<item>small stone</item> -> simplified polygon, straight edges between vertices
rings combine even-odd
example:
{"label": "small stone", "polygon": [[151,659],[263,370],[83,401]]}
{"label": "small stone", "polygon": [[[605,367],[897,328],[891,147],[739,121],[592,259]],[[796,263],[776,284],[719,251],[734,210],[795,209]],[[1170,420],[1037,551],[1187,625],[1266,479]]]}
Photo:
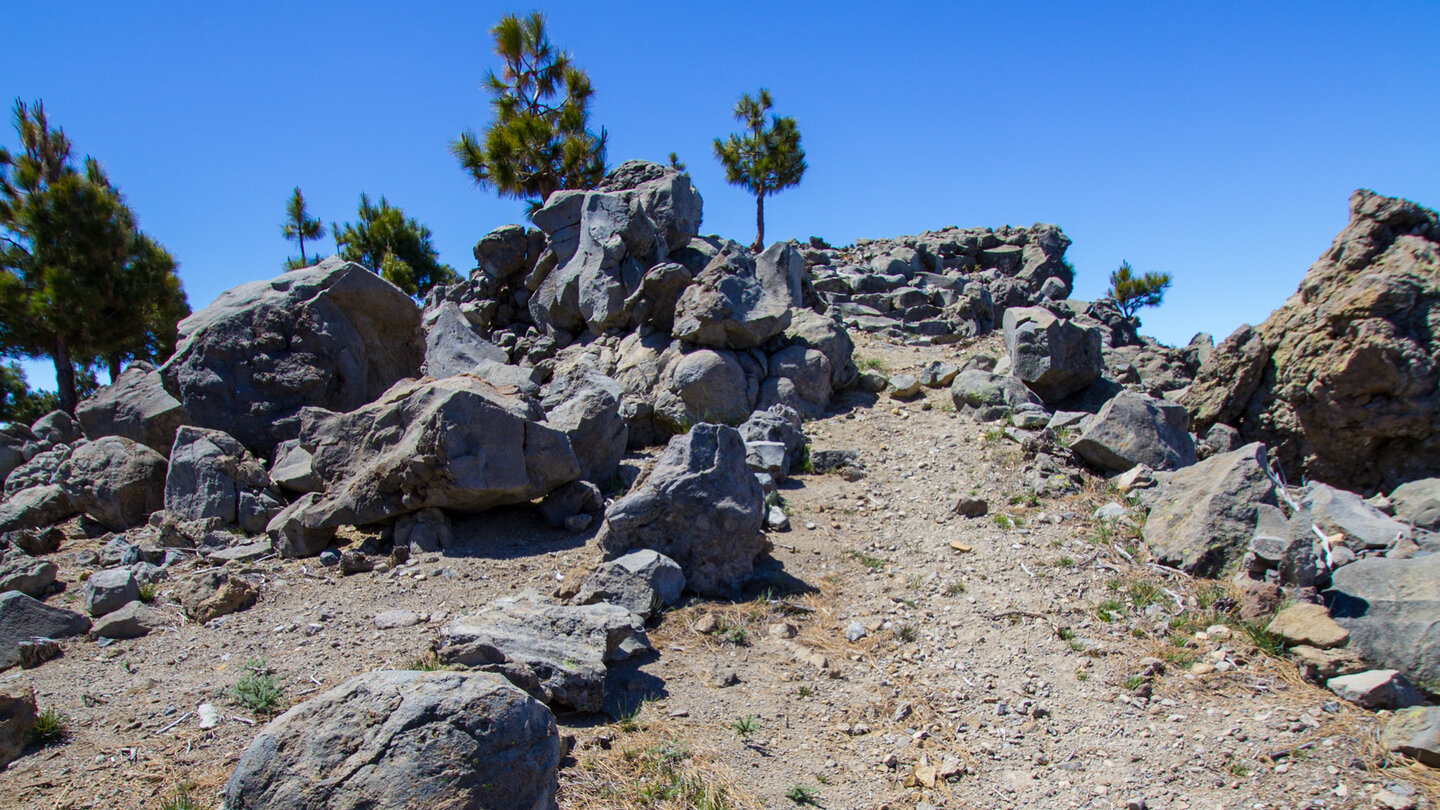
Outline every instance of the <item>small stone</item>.
{"label": "small stone", "polygon": [[1145,798],[1141,797],[1136,797],[1127,801],[1126,806],[1126,810],[1147,810],[1147,804]]}
{"label": "small stone", "polygon": [[907,374],[899,374],[890,378],[889,383],[892,389],[889,394],[892,399],[901,400],[912,398],[920,393],[921,385],[920,381],[915,375]]}
{"label": "small stone", "polygon": [[806,529],[812,531],[818,529],[817,524],[813,522],[807,522],[805,525]]}
{"label": "small stone", "polygon": [[424,619],[418,614],[408,609],[397,609],[380,613],[374,617],[373,623],[376,628],[382,630],[409,627],[422,623]]}
{"label": "small stone", "polygon": [[1189,672],[1194,675],[1204,675],[1216,672],[1216,667],[1212,664],[1202,662],[1191,665]]}
{"label": "small stone", "polygon": [[899,762],[898,758],[893,752],[886,755],[882,761],[882,765],[887,768],[892,769],[896,768]]}
{"label": "small stone", "polygon": [[767,512],[766,519],[766,527],[775,531],[789,531],[790,527],[790,520],[781,507],[777,506],[770,506]]}
{"label": "small stone", "polygon": [[718,626],[718,619],[714,614],[706,613],[701,616],[695,623],[694,628],[696,632],[707,635],[714,632]]}
{"label": "small stone", "polygon": [[1216,624],[1207,627],[1205,631],[1211,640],[1218,641],[1225,641],[1233,637],[1233,632],[1231,628],[1225,625]]}
{"label": "small stone", "polygon": [[717,688],[725,688],[738,684],[740,681],[737,671],[732,667],[721,664],[717,664],[712,670],[708,681],[710,686]]}
{"label": "small stone", "polygon": [[1386,789],[1382,789],[1373,796],[1374,806],[1384,810],[1415,810],[1417,803],[1413,797],[1403,796]]}
{"label": "small stone", "polygon": [[984,499],[974,496],[962,495],[957,497],[951,506],[951,512],[957,515],[965,517],[977,517],[984,516],[988,511],[988,504]]}
{"label": "small stone", "polygon": [[318,556],[319,562],[326,567],[334,567],[340,564],[341,560],[341,554],[339,550],[335,549],[324,549]]}
{"label": "small stone", "polygon": [[1367,709],[1375,710],[1388,709],[1392,710],[1412,707],[1424,703],[1424,698],[1398,670],[1372,670],[1365,672],[1332,678],[1326,684],[1329,689],[1341,697]]}
{"label": "small stone", "polygon": [[582,513],[569,516],[564,520],[564,525],[567,530],[574,532],[579,532],[588,529],[594,519],[593,515],[586,513]]}
{"label": "small stone", "polygon": [[969,552],[974,551],[972,547],[964,543],[957,540],[951,540],[949,543],[950,548],[960,552]]}
{"label": "small stone", "polygon": [[199,728],[203,730],[216,727],[220,722],[221,718],[219,713],[215,706],[209,703],[203,703],[198,706],[196,713],[199,721]]}
{"label": "small stone", "polygon": [[858,641],[866,637],[868,633],[864,625],[857,621],[852,621],[846,627],[844,633],[847,640],[853,643]]}
{"label": "small stone", "polygon": [[1280,611],[1266,629],[1270,633],[1279,635],[1287,646],[1305,645],[1321,649],[1326,649],[1343,646],[1349,641],[1349,631],[1342,627],[1331,618],[1327,609],[1322,605],[1306,603],[1297,603]]}
{"label": "small stone", "polygon": [[774,638],[787,639],[794,638],[797,634],[798,630],[794,625],[787,622],[780,622],[769,625],[768,630],[768,634]]}

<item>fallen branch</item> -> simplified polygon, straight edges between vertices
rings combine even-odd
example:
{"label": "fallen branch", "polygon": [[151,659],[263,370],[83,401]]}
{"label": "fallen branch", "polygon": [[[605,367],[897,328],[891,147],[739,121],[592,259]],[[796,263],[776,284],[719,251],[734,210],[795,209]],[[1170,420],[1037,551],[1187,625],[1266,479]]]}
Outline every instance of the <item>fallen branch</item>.
{"label": "fallen branch", "polygon": [[188,711],[175,721],[154,733],[158,736],[177,726],[193,715],[194,711]]}

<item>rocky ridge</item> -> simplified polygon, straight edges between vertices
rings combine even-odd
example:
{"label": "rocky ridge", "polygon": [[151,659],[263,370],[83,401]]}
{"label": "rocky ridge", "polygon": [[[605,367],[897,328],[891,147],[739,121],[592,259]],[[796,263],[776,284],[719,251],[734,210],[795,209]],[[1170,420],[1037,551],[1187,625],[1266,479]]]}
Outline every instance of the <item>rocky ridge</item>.
{"label": "rocky ridge", "polygon": [[[626,733],[660,734],[671,747],[731,724],[739,743],[693,760],[717,775],[787,750],[786,769],[750,780],[721,779],[741,807],[753,791],[773,804],[811,777],[832,806],[943,806],[1001,793],[1023,806],[1075,806],[1114,799],[1180,808],[1227,791],[1265,800],[1319,795],[1429,801],[1404,781],[1364,782],[1350,762],[1384,763],[1371,712],[1398,712],[1383,734],[1389,751],[1428,761],[1437,657],[1429,619],[1434,492],[1420,479],[1377,499],[1315,482],[1289,487],[1266,447],[1222,420],[1191,423],[1192,377],[1216,363],[1205,335],[1177,350],[1144,338],[1106,302],[1073,302],[1059,228],[948,230],[845,248],[779,242],[757,255],[732,241],[698,236],[701,200],[686,176],[650,163],[620,165],[596,191],[557,193],[534,217],[539,230],[503,227],[477,243],[475,273],[417,306],[364,269],[334,261],[232,291],[183,326],[180,351],[160,369],[137,366],[81,408],[0,433],[5,476],[2,632],[15,679],[92,721],[113,712],[106,677],[153,696],[128,727],[76,735],[92,750],[131,750],[89,794],[107,807],[152,796],[125,783],[143,763],[177,763],[196,777],[195,742],[225,768],[227,806],[258,806],[284,795],[338,808],[420,766],[484,793],[501,777],[473,765],[492,746],[560,750],[557,718],[592,773]],[[438,739],[419,759],[371,752],[374,741],[347,741],[347,716],[370,716],[395,693],[394,739],[380,748],[410,750],[408,717],[479,713],[510,718]],[[287,673],[284,690],[296,706],[263,729],[220,717],[213,703],[235,699],[201,672]],[[593,805],[586,777],[557,770],[548,753],[509,770],[516,806]],[[1154,773],[1105,762],[1122,730],[1163,715],[1225,741],[1217,765],[1185,755],[1186,741],[1151,722],[1122,746]],[[344,756],[371,763],[342,777],[320,748],[276,760],[284,739],[329,726]],[[1331,252],[1389,264],[1386,230],[1352,224]],[[1259,705],[1231,726],[1233,690],[1289,672],[1289,685],[1244,692]],[[176,681],[198,705],[186,715],[152,689]],[[1367,201],[1366,216],[1415,216],[1403,203]],[[600,712],[644,719],[597,730],[582,719]],[[424,780],[394,804],[441,796]],[[311,797],[301,771],[334,787]],[[161,746],[121,744],[142,729]],[[239,374],[241,400],[216,384]],[[366,342],[387,330],[411,339]]]}

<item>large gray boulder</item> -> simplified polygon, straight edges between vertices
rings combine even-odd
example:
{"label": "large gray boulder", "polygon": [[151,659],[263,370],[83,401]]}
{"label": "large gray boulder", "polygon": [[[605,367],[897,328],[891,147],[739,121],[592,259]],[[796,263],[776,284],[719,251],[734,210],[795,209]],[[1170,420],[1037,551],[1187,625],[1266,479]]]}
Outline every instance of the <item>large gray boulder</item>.
{"label": "large gray boulder", "polygon": [[677,561],[684,570],[688,587],[701,595],[730,595],[753,574],[755,559],[770,548],[761,530],[764,514],[762,488],[747,466],[744,442],[736,429],[714,424],[698,424],[687,433],[673,438],[646,478],[607,510],[599,538],[600,547],[611,559],[638,548],[651,548]]}
{"label": "large gray boulder", "polygon": [[153,449],[127,438],[110,436],[78,445],[55,472],[55,479],[77,508],[112,531],[121,531],[143,524],[152,513],[163,508],[167,465],[165,458]]}
{"label": "large gray boulder", "polygon": [[0,671],[20,662],[19,644],[35,638],[61,639],[81,635],[88,631],[91,625],[90,619],[79,613],[45,604],[17,591],[11,591],[0,594]]}
{"label": "large gray boulder", "polygon": [[957,412],[981,422],[992,422],[1007,418],[1012,410],[1028,405],[1042,405],[1041,399],[1016,377],[996,374],[982,368],[970,368],[962,371],[953,379],[950,388],[951,397]]}
{"label": "large gray boulder", "polygon": [[46,484],[30,487],[9,495],[0,503],[0,532],[46,527],[67,519],[77,513],[78,509],[74,501],[62,486]]}
{"label": "large gray boulder", "polygon": [[313,267],[289,272],[270,280],[246,283],[221,294],[211,305],[180,322],[177,351],[160,370],[167,390],[181,401],[194,424],[227,431],[262,457],[269,457],[278,442],[299,436],[301,409],[310,406],[348,412],[376,399],[398,380],[418,375],[424,352],[418,305],[401,290],[360,265],[331,258]]}
{"label": "large gray boulder", "polygon": [[1256,527],[1258,505],[1277,505],[1274,484],[1266,473],[1268,458],[1264,444],[1254,443],[1229,453],[1219,454],[1171,474],[1156,499],[1143,530],[1143,538],[1158,561],[1195,575],[1216,578],[1235,565],[1246,552]]}
{"label": "large gray boulder", "polygon": [[784,299],[790,308],[804,308],[806,299],[805,291],[809,281],[803,257],[793,242],[775,242],[755,257],[756,276],[762,287],[773,296]]}
{"label": "large gray boulder", "polygon": [[1328,535],[1343,534],[1342,543],[1353,550],[1384,549],[1394,545],[1399,538],[1411,538],[1414,533],[1411,527],[1385,514],[1361,498],[1358,494],[1341,490],[1319,482],[1310,482],[1301,496],[1300,505],[1309,515],[1314,524]]}
{"label": "large gray boulder", "polygon": [[1005,310],[1003,321],[1005,343],[1012,363],[1012,374],[1020,379],[1047,403],[1053,403],[1080,391],[1098,379],[1103,371],[1102,335],[1098,329],[1082,326],[1069,319],[1062,319],[1047,309],[1036,307],[1012,307]]}
{"label": "large gray boulder", "polygon": [[650,649],[641,619],[625,607],[606,603],[586,605],[554,605],[529,597],[496,600],[475,613],[456,618],[444,627],[438,655],[443,663],[497,671],[544,703],[565,706],[584,712],[597,712],[605,707],[605,677],[608,664]]}
{"label": "large gray boulder", "polygon": [[1089,463],[1102,470],[1124,472],[1138,464],[1144,464],[1156,470],[1174,470],[1194,464],[1197,460],[1195,444],[1189,432],[1190,415],[1184,407],[1175,403],[1123,390],[1103,406],[1093,419],[1089,420],[1079,438],[1071,445],[1071,449]]}
{"label": "large gray boulder", "polygon": [[269,484],[269,477],[262,463],[251,455],[239,441],[223,431],[186,426],[178,429],[165,481],[164,500],[165,509],[181,520],[201,520],[213,518],[231,526],[238,522],[240,498],[243,493],[264,490]]}
{"label": "large gray boulder", "polygon": [[477,334],[456,303],[447,301],[425,314],[425,356],[420,370],[425,374],[438,379],[472,371],[483,362],[506,364],[510,359],[504,350]]}
{"label": "large gray boulder", "polygon": [[831,377],[830,382],[832,390],[839,390],[854,384],[860,374],[853,360],[854,346],[848,332],[838,321],[809,309],[794,309],[792,313],[792,321],[785,331],[785,339],[792,346],[802,346],[822,352],[828,361]]}
{"label": "large gray boulder", "polygon": [[621,606],[646,619],[651,618],[658,606],[670,605],[678,601],[684,589],[686,582],[682,569],[675,561],[653,550],[642,549],[601,564],[584,583],[574,600],[580,604],[593,604],[603,602]]}
{"label": "large gray boulder", "polygon": [[18,591],[35,598],[41,598],[55,581],[58,569],[54,563],[31,556],[18,548],[6,548],[0,554],[0,592]]}
{"label": "large gray boulder", "polygon": [[73,450],[72,445],[61,443],[37,452],[28,460],[14,469],[6,479],[3,493],[8,497],[26,489],[59,483],[55,478],[55,474]]}
{"label": "large gray boulder", "polygon": [[1330,589],[1325,592],[1334,620],[1350,632],[1350,647],[1359,651],[1367,661],[1375,665],[1400,671],[1414,683],[1432,692],[1440,686],[1440,554],[1409,559],[1392,559],[1368,557],[1340,567],[1333,572]]}
{"label": "large gray boulder", "polygon": [[1389,497],[1394,506],[1395,517],[1408,522],[1419,528],[1434,531],[1440,531],[1440,478],[1426,478],[1403,484],[1390,493]]}
{"label": "large gray boulder", "polygon": [[536,499],[580,475],[579,463],[566,435],[541,421],[539,408],[501,393],[477,377],[462,375],[438,380],[400,382],[377,401],[347,413],[333,413],[315,409],[305,411],[300,444],[312,450],[312,469],[324,484],[323,496],[308,495],[295,503],[306,507],[278,515],[272,523],[293,515],[306,530],[375,523],[429,507],[469,513]]}
{"label": "large gray boulder", "polygon": [[618,409],[624,390],[619,383],[595,370],[578,368],[556,378],[547,387],[541,403],[547,425],[566,433],[580,466],[580,477],[588,481],[603,482],[615,471],[626,451],[628,440],[628,428]]}
{"label": "large gray boulder", "polygon": [[532,218],[537,226],[548,234],[559,264],[539,284],[529,302],[530,314],[537,324],[572,331],[588,329],[596,334],[629,326],[634,310],[626,302],[639,291],[645,274],[698,232],[702,202],[685,175],[659,165],[633,160],[615,169],[595,191],[562,191],[554,193]]}
{"label": "large gray boulder", "polygon": [[775,405],[787,406],[809,417],[816,418],[823,416],[832,396],[832,367],[829,359],[822,351],[797,344],[783,348],[770,356],[768,363],[769,377],[762,383],[756,403],[756,408],[765,408]]}
{"label": "large gray boulder", "polygon": [[755,263],[742,249],[718,255],[697,275],[693,284],[685,290],[678,301],[672,334],[679,339],[713,348],[749,349],[758,347],[790,326],[792,316],[788,296],[767,290],[756,276]]}
{"label": "large gray boulder", "polygon": [[177,429],[188,421],[182,404],[165,390],[161,376],[153,365],[142,361],[137,361],[130,364],[111,385],[103,387],[78,405],[76,415],[86,437],[92,440],[111,435],[125,437],[145,445],[164,455],[169,454]]}
{"label": "large gray boulder", "polygon": [[139,599],[139,585],[132,571],[127,568],[114,568],[96,572],[87,579],[82,590],[82,597],[87,613],[93,618],[103,616]]}
{"label": "large gray boulder", "polygon": [[282,807],[333,810],[372,810],[376,808],[492,808],[496,810],[551,810],[554,806],[561,743],[551,711],[497,676],[485,673],[377,671],[361,675],[290,709],[264,727],[241,758],[223,790],[227,810],[259,810]]}
{"label": "large gray boulder", "polygon": [[737,424],[746,418],[755,404],[758,388],[751,388],[752,375],[747,375],[742,359],[754,360],[736,352],[708,349],[698,349],[674,358],[665,367],[659,378],[659,392],[654,394],[654,412],[656,420],[672,433],[682,432],[697,423],[706,422]]}

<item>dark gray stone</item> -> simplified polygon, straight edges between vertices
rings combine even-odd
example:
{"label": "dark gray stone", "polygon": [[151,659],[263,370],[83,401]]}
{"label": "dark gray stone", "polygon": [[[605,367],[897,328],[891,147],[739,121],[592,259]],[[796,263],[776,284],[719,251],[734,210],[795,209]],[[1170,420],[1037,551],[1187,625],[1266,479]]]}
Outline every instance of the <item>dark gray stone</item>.
{"label": "dark gray stone", "polygon": [[82,594],[87,613],[92,617],[100,617],[112,612],[139,598],[139,585],[132,571],[127,568],[117,568],[95,572],[86,580]]}
{"label": "dark gray stone", "polygon": [[1264,446],[1256,443],[1228,453],[1220,454],[1171,474],[1150,502],[1154,504],[1143,530],[1144,539],[1157,560],[1198,576],[1217,578],[1236,565],[1244,554],[1255,531],[1258,507],[1262,504],[1276,505],[1275,487],[1265,472],[1269,459]]}
{"label": "dark gray stone", "polygon": [[653,617],[657,605],[670,605],[678,601],[687,581],[679,564],[654,550],[642,549],[601,564],[582,586],[574,601],[579,604],[591,604],[605,602],[621,606],[646,619]]}
{"label": "dark gray stone", "polygon": [[111,436],[78,445],[56,471],[56,480],[77,508],[112,531],[119,531],[144,524],[152,513],[163,508],[167,465],[165,458],[152,449],[127,438]]}
{"label": "dark gray stone", "polygon": [[480,807],[498,810],[554,810],[561,742],[552,715],[547,709],[499,677],[488,673],[377,671],[361,675],[292,708],[261,729],[223,788],[227,810],[264,810],[281,807],[338,810],[415,807]]}
{"label": "dark gray stone", "polygon": [[1375,665],[1398,670],[1414,683],[1432,692],[1440,687],[1440,587],[1440,554],[1409,559],[1364,558],[1339,568],[1332,573],[1331,586],[1325,593],[1333,619],[1351,633],[1350,646]]}
{"label": "dark gray stone", "polygon": [[20,663],[20,644],[36,637],[58,639],[82,635],[92,626],[90,619],[79,613],[45,604],[17,591],[11,591],[0,594],[0,670]]}
{"label": "dark gray stone", "polygon": [[1099,379],[1103,370],[1102,337],[1098,329],[1083,327],[1071,320],[1059,318],[1045,308],[1013,308],[1005,309],[1003,321],[1006,346],[1012,362],[1012,372],[1047,403],[1053,403],[1079,391]]}
{"label": "dark gray stone", "polygon": [[1138,464],[1145,464],[1156,470],[1174,470],[1194,464],[1197,459],[1193,440],[1188,431],[1190,418],[1184,407],[1175,403],[1125,391],[1110,400],[1086,425],[1079,438],[1071,444],[1071,449],[1091,465],[1106,471],[1123,472]]}

